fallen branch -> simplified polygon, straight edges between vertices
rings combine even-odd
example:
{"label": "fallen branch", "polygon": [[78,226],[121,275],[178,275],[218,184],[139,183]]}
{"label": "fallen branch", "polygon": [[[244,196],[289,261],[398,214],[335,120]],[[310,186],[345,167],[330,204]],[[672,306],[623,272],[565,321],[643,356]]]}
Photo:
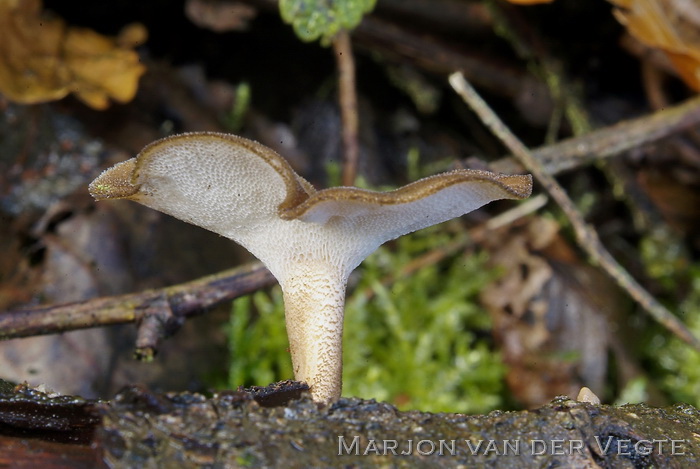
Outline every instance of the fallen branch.
{"label": "fallen branch", "polygon": [[154,393],[141,386],[126,387],[110,402],[96,402],[69,396],[52,396],[25,386],[6,386],[0,382],[0,467],[89,468],[126,467],[279,467],[282,460],[290,467],[419,467],[442,468],[467,467],[611,467],[698,467],[700,411],[685,403],[657,409],[644,404],[616,406],[594,404],[582,397],[575,402],[562,396],[535,410],[469,416],[462,413],[432,413],[399,410],[387,403],[345,397],[333,406],[317,407],[298,382],[282,382],[263,387],[224,391],[209,398],[192,393]]}
{"label": "fallen branch", "polygon": [[[591,163],[595,160],[611,157],[623,152],[660,139],[692,126],[700,124],[700,96],[696,96],[680,104],[652,114],[605,127],[581,136],[567,139],[554,144],[530,150],[533,157],[542,167],[547,174],[553,175]],[[515,172],[523,170],[525,166],[517,157],[505,157],[489,165],[489,169],[498,172]]]}
{"label": "fallen branch", "polygon": [[448,81],[455,90],[479,117],[486,126],[500,139],[522,164],[540,183],[561,208],[571,224],[579,244],[596,264],[600,265],[616,282],[623,289],[657,321],[674,334],[693,347],[700,351],[700,341],[686,328],[684,324],[639,284],[612,256],[602,244],[595,230],[588,226],[582,216],[566,193],[554,178],[499,118],[466,80],[460,72],[451,74]]}
{"label": "fallen branch", "polygon": [[116,296],[92,299],[81,302],[17,310],[0,313],[0,340],[56,333],[79,329],[120,324],[136,323],[140,326],[137,343],[137,355],[147,358],[151,357],[159,339],[173,333],[188,317],[203,313],[207,309],[274,284],[276,280],[262,264],[255,262],[181,284],[163,288]]}

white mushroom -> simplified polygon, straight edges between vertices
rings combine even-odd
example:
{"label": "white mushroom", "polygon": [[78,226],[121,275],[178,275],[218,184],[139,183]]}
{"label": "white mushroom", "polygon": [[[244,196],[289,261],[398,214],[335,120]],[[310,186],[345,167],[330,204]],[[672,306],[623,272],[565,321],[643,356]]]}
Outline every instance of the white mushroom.
{"label": "white mushroom", "polygon": [[145,147],[137,157],[118,164],[104,172],[89,185],[90,192],[97,200],[119,198],[129,199],[230,238],[245,247],[268,267],[282,287],[287,328],[295,379],[308,383],[314,400],[325,404],[337,400],[341,394],[342,336],[346,282],[351,271],[381,244],[402,235],[460,216],[494,200],[525,198],[531,193],[532,180],[530,175],[500,175],[476,170],[458,170],[426,178],[390,192],[380,193],[345,186],[317,191],[294,171],[282,157],[263,145],[237,136],[213,133],[187,133],[159,140]]}

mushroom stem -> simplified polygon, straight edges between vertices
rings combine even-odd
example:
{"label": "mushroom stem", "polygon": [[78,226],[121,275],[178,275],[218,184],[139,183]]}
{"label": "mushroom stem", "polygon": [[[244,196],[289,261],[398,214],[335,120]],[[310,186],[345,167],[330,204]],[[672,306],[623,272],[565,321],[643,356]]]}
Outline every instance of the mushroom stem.
{"label": "mushroom stem", "polygon": [[336,273],[328,273],[328,269],[305,269],[290,275],[281,283],[285,307],[285,318],[295,380],[308,383],[313,399],[317,402],[325,404],[332,403],[340,397],[342,385],[342,343],[344,308],[346,278]]}

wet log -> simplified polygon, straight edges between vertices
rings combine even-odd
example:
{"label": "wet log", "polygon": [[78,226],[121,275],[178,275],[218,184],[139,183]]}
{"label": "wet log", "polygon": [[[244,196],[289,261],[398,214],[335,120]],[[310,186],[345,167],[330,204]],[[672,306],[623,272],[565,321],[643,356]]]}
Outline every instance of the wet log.
{"label": "wet log", "polygon": [[6,468],[83,469],[107,467],[102,456],[102,450],[95,441],[96,430],[102,421],[95,402],[69,396],[56,396],[22,385],[16,387],[0,379],[0,467]]}
{"label": "wet log", "polygon": [[167,467],[278,467],[282,460],[287,468],[326,467],[493,467],[514,468],[547,467],[629,468],[644,467],[700,467],[700,411],[683,403],[659,409],[642,404],[618,406],[598,405],[559,398],[536,410],[509,412],[496,411],[487,415],[435,414],[416,411],[403,412],[388,404],[346,397],[330,407],[318,408],[300,383],[284,382],[271,387],[223,392],[210,398],[192,393],[157,394],[136,386],[125,389],[109,403],[61,397],[49,397],[22,387],[0,394],[0,466],[19,467]]}

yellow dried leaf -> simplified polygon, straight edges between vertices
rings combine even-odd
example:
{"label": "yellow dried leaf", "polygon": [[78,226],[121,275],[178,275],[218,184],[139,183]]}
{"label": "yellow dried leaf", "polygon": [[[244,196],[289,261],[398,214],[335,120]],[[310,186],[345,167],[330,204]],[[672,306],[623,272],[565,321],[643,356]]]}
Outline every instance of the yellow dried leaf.
{"label": "yellow dried leaf", "polygon": [[662,50],[667,56],[682,79],[694,89],[700,91],[700,41],[697,32],[697,25],[688,25],[687,20],[692,17],[682,8],[694,8],[696,13],[700,13],[700,8],[691,4],[670,0],[609,0],[617,7],[614,13],[616,17],[627,29],[630,34],[639,41],[650,47]]}
{"label": "yellow dried leaf", "polygon": [[[60,99],[72,92],[88,105],[96,109],[105,109],[111,99],[121,102],[131,101],[136,92],[139,78],[146,69],[139,61],[138,54],[115,39],[103,36],[89,29],[68,27],[62,19],[43,15],[40,0],[0,0],[0,92],[13,101],[29,104]],[[133,29],[129,29],[129,34],[133,35]]]}

